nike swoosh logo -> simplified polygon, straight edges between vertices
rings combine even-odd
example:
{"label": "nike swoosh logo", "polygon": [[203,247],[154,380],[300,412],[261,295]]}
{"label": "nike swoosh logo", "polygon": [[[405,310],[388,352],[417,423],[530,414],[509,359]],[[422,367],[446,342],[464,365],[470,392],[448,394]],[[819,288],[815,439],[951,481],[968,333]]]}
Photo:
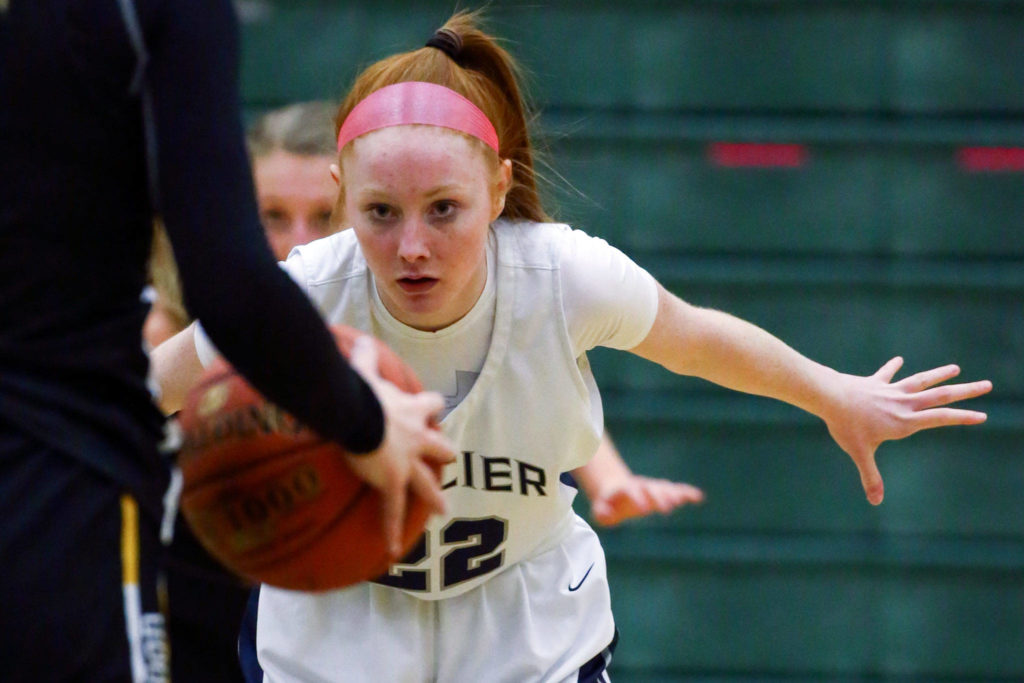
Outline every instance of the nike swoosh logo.
{"label": "nike swoosh logo", "polygon": [[594,564],[593,562],[588,568],[586,572],[577,584],[574,587],[571,583],[568,587],[569,592],[574,592],[580,588],[587,578],[593,568]]}

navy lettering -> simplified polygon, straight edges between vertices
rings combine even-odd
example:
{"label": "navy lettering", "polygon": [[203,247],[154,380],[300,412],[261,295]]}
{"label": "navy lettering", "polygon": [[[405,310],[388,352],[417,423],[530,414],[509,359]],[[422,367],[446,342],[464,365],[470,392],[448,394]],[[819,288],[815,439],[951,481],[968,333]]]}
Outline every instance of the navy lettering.
{"label": "navy lettering", "polygon": [[[488,491],[512,491],[510,460],[507,458],[495,458],[483,457],[482,460],[484,467],[484,489]],[[507,479],[509,483],[501,485],[493,483],[499,479]],[[494,466],[504,466],[504,470],[496,470]]]}
{"label": "navy lettering", "polygon": [[546,475],[544,470],[529,464],[518,460],[520,495],[528,495],[528,487],[534,487],[538,495],[545,496]]}
{"label": "navy lettering", "polygon": [[478,489],[476,483],[480,482],[479,490],[494,492],[513,492],[526,496],[533,495],[546,496],[546,473],[544,469],[526,462],[506,457],[491,457],[469,450],[460,452],[461,462],[442,485],[443,490],[459,487]]}

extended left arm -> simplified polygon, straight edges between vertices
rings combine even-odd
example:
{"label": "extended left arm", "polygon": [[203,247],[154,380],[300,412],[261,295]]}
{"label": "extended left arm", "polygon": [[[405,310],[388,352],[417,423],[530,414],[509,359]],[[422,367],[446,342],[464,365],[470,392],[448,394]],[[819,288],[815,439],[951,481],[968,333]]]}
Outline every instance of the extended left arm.
{"label": "extended left arm", "polygon": [[880,444],[887,440],[900,439],[926,428],[984,422],[986,415],[980,412],[942,407],[950,403],[983,395],[992,389],[989,381],[935,386],[958,375],[959,367],[950,365],[925,371],[893,383],[893,377],[902,365],[902,358],[893,358],[872,375],[864,377],[844,374],[808,359],[761,328],[720,311],[696,307],[681,300],[659,285],[659,308],[654,324],[644,340],[630,351],[677,373],[696,376],[735,390],[780,399],[821,418],[840,447],[849,454],[858,468],[867,498],[873,505],[882,502],[884,489],[873,455]]}

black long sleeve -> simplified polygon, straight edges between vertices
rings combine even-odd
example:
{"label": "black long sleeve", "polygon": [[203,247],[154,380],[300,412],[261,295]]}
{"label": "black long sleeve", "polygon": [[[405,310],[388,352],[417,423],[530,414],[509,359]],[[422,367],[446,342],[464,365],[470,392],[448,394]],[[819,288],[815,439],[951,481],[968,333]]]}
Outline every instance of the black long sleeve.
{"label": "black long sleeve", "polygon": [[251,173],[243,141],[237,83],[238,35],[230,4],[224,0],[177,0],[165,3],[152,33],[150,70],[155,106],[161,204],[181,274],[188,308],[198,318],[225,356],[262,392],[316,430],[360,453],[374,448],[381,439],[383,422],[380,408],[368,387],[340,356],[329,333],[313,307],[274,262],[258,222]]}
{"label": "black long sleeve", "polygon": [[179,262],[189,308],[199,317],[220,349],[259,390],[317,431],[357,452],[375,448],[383,434],[383,412],[369,388],[341,357],[321,320],[299,289],[275,265],[260,229],[242,131],[237,78],[238,26],[229,0],[133,0],[139,32],[148,54],[144,79],[153,96],[159,206],[151,201],[136,48],[119,0],[16,0],[0,4],[0,429],[24,432],[91,465],[158,507],[167,470],[156,451],[164,423],[146,385],[148,365],[140,334],[148,307],[142,300],[155,208],[161,210]]}

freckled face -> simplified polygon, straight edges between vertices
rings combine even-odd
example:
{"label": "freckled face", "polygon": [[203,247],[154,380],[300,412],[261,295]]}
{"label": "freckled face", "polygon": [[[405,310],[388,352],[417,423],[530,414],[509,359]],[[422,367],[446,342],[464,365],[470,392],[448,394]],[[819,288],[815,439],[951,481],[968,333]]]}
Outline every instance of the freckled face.
{"label": "freckled face", "polygon": [[334,159],[330,156],[306,156],[293,154],[282,150],[276,150],[268,155],[256,158],[254,162],[254,178],[261,221],[272,250],[277,260],[285,260],[293,247],[318,239],[334,232],[329,222],[337,192],[337,188],[330,174],[330,166]]}
{"label": "freckled face", "polygon": [[341,181],[344,187],[344,210],[347,223],[353,227],[376,282],[377,289],[386,308],[398,320],[417,329],[438,330],[455,322],[469,312],[482,292],[487,278],[486,245],[489,224],[500,214],[510,178],[510,163],[497,164],[481,146],[461,134],[441,127],[404,125],[380,129],[354,140],[341,156]]}

